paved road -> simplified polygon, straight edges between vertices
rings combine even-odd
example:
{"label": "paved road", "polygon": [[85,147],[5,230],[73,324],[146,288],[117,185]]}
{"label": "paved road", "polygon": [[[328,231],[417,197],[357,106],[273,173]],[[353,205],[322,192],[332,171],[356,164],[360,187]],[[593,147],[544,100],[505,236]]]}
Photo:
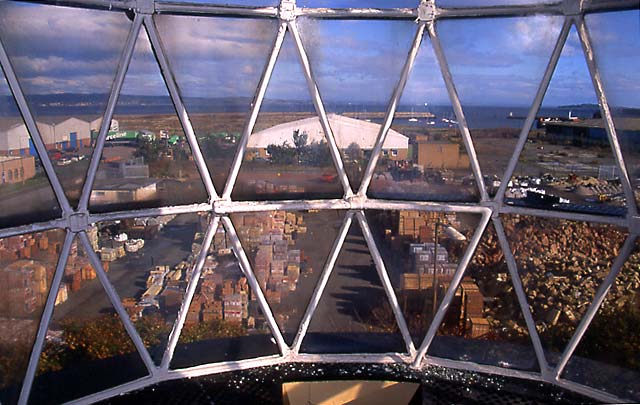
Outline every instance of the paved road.
{"label": "paved road", "polygon": [[[156,239],[146,241],[145,247],[135,254],[130,254],[116,261],[110,263],[110,269],[108,276],[121,298],[130,297],[139,297],[145,290],[145,282],[149,271],[152,265],[167,265],[174,266],[182,260],[187,258],[191,252],[191,245],[194,235],[198,228],[198,220],[196,215],[186,214],[177,217],[165,226]],[[85,283],[79,291],[70,294],[67,302],[57,306],[54,315],[54,319],[59,320],[68,316],[76,318],[93,318],[99,314],[112,311],[111,305],[98,280],[96,279]]]}

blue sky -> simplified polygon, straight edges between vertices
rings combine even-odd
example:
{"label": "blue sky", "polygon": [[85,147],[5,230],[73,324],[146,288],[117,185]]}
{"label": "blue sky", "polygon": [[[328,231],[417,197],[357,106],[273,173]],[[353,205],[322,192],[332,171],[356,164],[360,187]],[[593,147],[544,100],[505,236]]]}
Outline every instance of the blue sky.
{"label": "blue sky", "polygon": [[[130,22],[122,13],[2,2],[0,6],[0,33],[26,94],[108,92]],[[534,16],[523,18],[452,20],[439,21],[437,27],[461,100],[466,105],[496,105],[525,106],[530,104],[561,26],[563,17]],[[412,21],[359,21],[298,19],[298,26],[322,95],[330,110],[333,103],[386,103],[394,88],[417,27]],[[243,19],[158,16],[157,23],[182,92],[186,96],[217,97],[252,97],[277,29],[276,21]],[[640,106],[640,11],[634,10],[586,16],[609,98],[614,106]],[[596,101],[577,35],[572,31],[544,102],[548,106]],[[429,40],[426,36],[402,99],[403,104],[449,104],[448,98]],[[267,93],[268,98],[309,100],[307,88],[291,39],[288,34]],[[141,35],[123,90],[127,94],[161,95],[166,93],[146,37]],[[346,0],[301,0],[303,6],[358,6],[362,2]],[[371,6],[409,7],[413,2],[405,0],[366,3]],[[469,0],[443,0],[443,5],[461,6],[489,3]],[[492,0],[492,4],[505,4],[507,0]],[[520,4],[531,1],[509,1]],[[274,4],[270,0],[258,4]]]}

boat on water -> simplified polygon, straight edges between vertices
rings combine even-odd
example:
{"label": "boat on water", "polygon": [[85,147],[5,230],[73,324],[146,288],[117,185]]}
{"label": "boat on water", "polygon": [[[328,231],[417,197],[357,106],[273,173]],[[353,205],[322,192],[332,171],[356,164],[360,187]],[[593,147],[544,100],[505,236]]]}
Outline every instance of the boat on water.
{"label": "boat on water", "polygon": [[418,119],[414,117],[412,117],[407,120],[410,122],[418,122]]}
{"label": "boat on water", "polygon": [[433,121],[428,121],[427,120],[426,125],[435,125],[436,123],[436,122],[432,120]]}
{"label": "boat on water", "polygon": [[125,242],[125,250],[130,253],[135,253],[144,247],[145,241],[144,243],[144,239],[130,239]]}

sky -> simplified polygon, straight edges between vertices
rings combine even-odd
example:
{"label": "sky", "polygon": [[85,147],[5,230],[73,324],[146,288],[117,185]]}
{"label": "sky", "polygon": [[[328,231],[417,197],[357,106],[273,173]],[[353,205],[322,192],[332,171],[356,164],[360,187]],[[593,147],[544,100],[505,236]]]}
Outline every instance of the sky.
{"label": "sky", "polygon": [[[0,2],[0,35],[26,94],[77,93],[108,93],[131,22],[123,13],[8,2]],[[562,17],[533,16],[520,18],[439,20],[436,28],[463,105],[527,106],[531,103],[562,25]],[[297,24],[320,91],[329,111],[334,104],[387,103],[395,87],[418,26],[412,21],[317,20],[298,18]],[[272,20],[191,17],[159,15],[156,22],[180,89],[184,96],[203,97],[252,97],[263,70],[277,30],[277,22]],[[613,106],[640,107],[640,10],[587,15],[587,21],[609,99]],[[577,34],[572,30],[543,103],[547,106],[597,102]],[[429,37],[425,36],[401,100],[404,105],[450,104]],[[291,36],[288,32],[266,94],[270,99],[310,100],[307,86]],[[123,94],[142,95],[167,95],[147,38],[142,30],[123,88]],[[443,7],[485,4],[519,4],[532,2],[519,0],[442,0]],[[302,6],[356,7],[362,2],[351,0],[299,0]],[[413,2],[406,0],[367,2],[368,6],[410,7]],[[257,5],[273,5],[273,0],[264,0]],[[236,0],[237,4],[249,4],[249,0]],[[0,86],[0,92],[7,93],[6,86]]]}

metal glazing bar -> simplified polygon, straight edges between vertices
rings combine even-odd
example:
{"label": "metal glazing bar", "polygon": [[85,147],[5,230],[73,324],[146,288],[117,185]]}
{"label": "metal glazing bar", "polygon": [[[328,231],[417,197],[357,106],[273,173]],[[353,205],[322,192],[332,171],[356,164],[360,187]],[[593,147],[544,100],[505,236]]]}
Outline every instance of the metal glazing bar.
{"label": "metal glazing bar", "polygon": [[59,219],[55,219],[50,221],[19,226],[10,228],[0,229],[0,239],[12,236],[23,234],[36,232],[43,231],[51,229],[60,228],[64,228],[66,224],[66,220]]}
{"label": "metal glazing bar", "polygon": [[400,79],[396,85],[388,105],[384,120],[381,126],[371,153],[368,164],[363,175],[358,192],[358,196],[365,196],[373,175],[389,130],[391,126],[395,113],[410,74],[414,66],[415,60],[421,45],[425,28],[425,22],[420,22],[417,29],[410,49],[407,58],[400,74]]}
{"label": "metal glazing bar", "polygon": [[363,203],[352,207],[354,209],[370,209],[393,210],[411,210],[426,211],[449,212],[455,212],[460,213],[464,212],[475,213],[490,213],[492,209],[475,204],[445,203],[410,201],[384,200],[372,199],[367,198]]}
{"label": "metal glazing bar", "polygon": [[312,363],[368,363],[393,364],[397,363],[402,364],[407,363],[411,361],[411,357],[401,353],[371,353],[349,354],[316,354],[300,353],[292,357],[291,362]]}
{"label": "metal glazing bar", "polygon": [[163,356],[160,368],[166,370],[169,368],[171,360],[185,321],[194,295],[200,279],[202,268],[207,258],[211,244],[219,225],[219,216],[213,216],[206,231],[201,249],[194,267],[191,273],[191,277],[187,286],[178,315],[168,339],[168,343]]}
{"label": "metal glazing bar", "polygon": [[509,214],[535,216],[539,217],[563,219],[575,221],[579,221],[599,223],[609,224],[627,228],[629,225],[627,220],[623,217],[610,216],[587,214],[573,212],[553,210],[548,210],[514,206],[508,205],[503,205],[500,209],[500,214]]}
{"label": "metal glazing bar", "polygon": [[357,211],[356,216],[359,224],[373,260],[380,279],[395,317],[398,326],[404,340],[409,355],[415,355],[415,347],[405,319],[399,304],[392,284],[390,279],[383,259],[378,249],[364,213],[363,211]]}
{"label": "metal glazing bar", "polygon": [[438,19],[465,18],[463,19],[476,18],[516,17],[522,17],[540,14],[555,15],[564,15],[563,3],[560,1],[552,4],[507,5],[503,6],[458,7],[454,8],[437,8],[436,17]]}
{"label": "metal glazing bar", "polygon": [[296,16],[324,19],[390,19],[415,20],[418,16],[415,8],[305,8],[296,8]]}
{"label": "metal glazing bar", "polygon": [[67,231],[65,238],[53,278],[42,314],[30,356],[24,380],[22,385],[18,403],[21,405],[27,405],[41,353],[43,348],[46,335],[52,316],[62,278],[64,274],[67,261],[70,251],[74,236],[71,232]]}
{"label": "metal glazing bar", "polygon": [[162,380],[156,376],[149,375],[130,382],[95,393],[86,396],[78,399],[67,402],[68,405],[89,405],[115,397],[126,394],[133,391],[141,389],[159,382]]}
{"label": "metal glazing bar", "polygon": [[487,225],[491,217],[491,213],[484,213],[470,241],[464,254],[461,258],[455,273],[454,274],[449,287],[430,325],[425,337],[422,342],[413,362],[413,367],[418,368],[426,354],[437,332],[456,291],[466,271],[467,265],[471,260]]}
{"label": "metal glazing bar", "polygon": [[634,248],[637,235],[629,235],[625,241],[621,249],[612,266],[611,270],[598,289],[589,307],[583,316],[576,330],[567,346],[566,346],[561,359],[558,364],[555,370],[555,377],[559,378],[561,374],[581,340],[587,329],[596,315],[607,294]]}
{"label": "metal glazing bar", "polygon": [[224,190],[222,194],[223,199],[229,200],[239,173],[246,151],[249,138],[251,135],[257,119],[276,61],[283,43],[287,28],[286,22],[281,22],[274,40],[269,57],[266,63],[253,99],[249,118],[245,126],[237,147],[236,154],[232,163]]}
{"label": "metal glazing bar", "polygon": [[288,353],[289,349],[284,339],[269,305],[251,267],[249,260],[242,246],[236,231],[229,217],[221,217],[224,226],[231,242],[234,252],[242,270],[257,300],[271,330],[272,334],[275,339],[281,354],[285,357]]}
{"label": "metal glazing bar", "polygon": [[315,288],[305,312],[301,320],[299,329],[292,345],[292,353],[297,354],[308,329],[311,319],[318,305],[329,278],[332,272],[347,235],[353,219],[353,212],[348,212],[345,217],[342,225],[335,240],[321,274],[316,284]]}
{"label": "metal glazing bar", "polygon": [[[116,10],[127,11],[135,8],[136,4],[136,0],[19,0],[30,3],[51,5],[69,7],[92,9],[111,10]],[[17,0],[11,0],[14,1],[19,1]]]}
{"label": "metal glazing bar", "polygon": [[344,190],[345,199],[353,195],[353,194],[345,168],[332,130],[314,77],[308,57],[302,43],[297,26],[296,20],[288,22],[288,27],[298,51],[299,60],[305,76],[311,97],[313,102],[326,138],[337,173]]}
{"label": "metal glazing bar", "polygon": [[637,216],[638,214],[634,192],[627,169],[612,115],[609,104],[606,97],[600,72],[596,60],[596,56],[592,46],[592,42],[583,17],[579,16],[574,18],[580,40],[584,54],[598,100],[605,128],[609,141],[620,175],[621,184],[625,194],[626,199],[627,211],[629,216]]}
{"label": "metal glazing bar", "polygon": [[286,363],[288,360],[280,355],[270,355],[261,357],[242,360],[237,360],[201,365],[182,369],[170,370],[165,374],[164,380],[168,380],[197,377],[205,375],[223,373],[244,370],[252,368],[268,366]]}
{"label": "metal glazing bar", "polygon": [[[631,404],[638,401],[626,400],[601,390],[574,382],[561,379],[552,383],[562,389],[566,389],[591,398],[600,401],[605,404]],[[593,372],[597,372],[597,370],[592,370]]]}
{"label": "metal glazing bar", "polygon": [[218,195],[216,191],[210,174],[198,143],[197,138],[187,111],[181,98],[180,93],[173,74],[169,60],[167,57],[152,16],[150,15],[144,15],[144,23],[151,45],[153,51],[159,64],[164,81],[167,87],[191,150],[192,155],[208,194],[211,201],[218,199]]}
{"label": "metal glazing bar", "polygon": [[638,9],[639,4],[638,0],[592,0],[586,1],[583,5],[583,10],[588,13],[592,12],[615,11],[629,10]]}
{"label": "metal glazing bar", "polygon": [[523,317],[525,321],[541,372],[542,377],[545,378],[549,376],[549,366],[547,362],[539,335],[535,326],[535,322],[533,318],[517,267],[517,264],[508,241],[503,225],[499,216],[492,219],[494,226],[509,272],[510,276]]}
{"label": "metal glazing bar", "polygon": [[312,209],[333,210],[350,209],[351,205],[343,199],[330,199],[328,200],[294,200],[272,201],[232,201],[221,200],[214,203],[214,212],[217,214],[226,214],[234,212],[255,212],[281,210],[290,211],[308,210]]}
{"label": "metal glazing bar", "polygon": [[63,212],[63,216],[71,213],[72,209],[61,184],[55,172],[54,168],[48,155],[46,146],[43,141],[33,115],[30,109],[7,53],[1,40],[0,41],[0,66],[4,72],[7,83],[18,107],[21,115],[27,128],[42,165],[52,187],[59,205]]}
{"label": "metal glazing bar", "polygon": [[494,198],[499,204],[503,204],[504,196],[508,183],[512,176],[525,145],[533,122],[543,100],[556,67],[572,25],[570,18],[565,18],[562,28],[557,40],[550,59],[544,73],[539,87],[520,134],[513,153],[502,178],[500,186]]}
{"label": "metal glazing bar", "polygon": [[432,356],[426,356],[424,363],[427,365],[474,372],[491,374],[536,381],[543,381],[541,377],[540,373],[515,369],[511,369],[507,368],[464,361],[450,359]]}
{"label": "metal glazing bar", "polygon": [[155,9],[158,13],[165,14],[199,15],[208,16],[223,16],[262,18],[278,18],[278,7],[261,7],[239,6],[229,6],[199,3],[171,2],[161,2],[155,1]]}
{"label": "metal glazing bar", "polygon": [[481,170],[473,142],[464,113],[452,76],[446,57],[435,28],[434,22],[428,24],[428,31],[436,58],[438,62],[452,105],[454,112],[456,115],[460,132],[471,164],[473,174],[477,184],[481,201],[485,201],[489,200]]}
{"label": "metal glazing bar", "polygon": [[156,368],[141,338],[123,306],[120,297],[106,275],[101,262],[93,248],[85,231],[78,233],[80,241],[81,241],[86,254],[110,301],[138,352],[151,376],[156,373]]}
{"label": "metal glazing bar", "polygon": [[90,214],[88,222],[93,223],[131,218],[160,216],[167,215],[174,215],[188,213],[211,211],[213,205],[206,203],[201,204],[195,204],[179,206],[173,206],[126,211],[118,211],[100,214]]}
{"label": "metal glazing bar", "polygon": [[78,207],[78,211],[82,212],[87,210],[92,188],[100,162],[113,115],[126,74],[130,62],[133,54],[143,18],[140,14],[136,14],[127,37],[123,51],[121,55],[115,77],[103,117],[91,160],[83,187]]}

